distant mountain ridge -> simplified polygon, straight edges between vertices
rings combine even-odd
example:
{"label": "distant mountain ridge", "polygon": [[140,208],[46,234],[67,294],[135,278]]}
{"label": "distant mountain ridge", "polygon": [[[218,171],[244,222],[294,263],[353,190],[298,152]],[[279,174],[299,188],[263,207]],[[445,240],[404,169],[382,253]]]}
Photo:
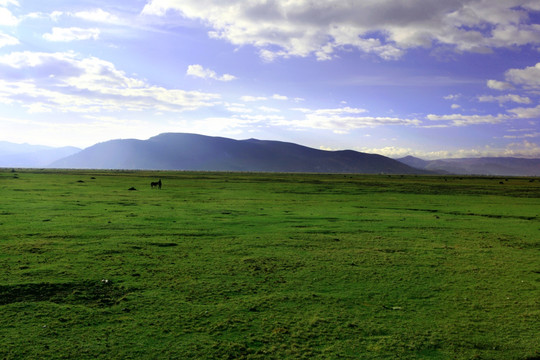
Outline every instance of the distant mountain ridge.
{"label": "distant mountain ridge", "polygon": [[57,168],[129,169],[168,170],[236,171],[287,172],[354,173],[379,174],[424,174],[430,171],[416,169],[393,159],[380,155],[363,153],[349,150],[339,151],[324,151],[286,142],[251,139],[241,140],[182,133],[164,133],[146,140],[113,140],[97,144],[51,164],[50,167]]}
{"label": "distant mountain ridge", "polygon": [[47,146],[24,144],[18,144],[4,141],[0,141],[0,167],[15,167],[28,168],[45,167],[55,161],[78,152],[82,150],[75,147],[64,147],[56,148]]}
{"label": "distant mountain ridge", "polygon": [[425,160],[411,156],[398,159],[391,159],[382,155],[368,154],[350,150],[334,151],[325,151],[286,142],[251,139],[241,140],[182,133],[164,133],[145,140],[128,139],[122,140],[112,140],[96,144],[83,150],[73,147],[54,148],[40,145],[16,144],[0,140],[0,167],[56,168],[131,169],[166,170],[242,171],[281,172],[359,173],[372,174],[444,174],[510,176],[540,176],[540,159],[531,159],[507,157],[491,157]]}
{"label": "distant mountain ridge", "polygon": [[397,160],[403,163],[416,168],[440,173],[471,175],[518,176],[540,176],[540,159],[529,159],[509,157],[493,157],[444,159],[432,160],[423,160],[412,156],[408,156]]}

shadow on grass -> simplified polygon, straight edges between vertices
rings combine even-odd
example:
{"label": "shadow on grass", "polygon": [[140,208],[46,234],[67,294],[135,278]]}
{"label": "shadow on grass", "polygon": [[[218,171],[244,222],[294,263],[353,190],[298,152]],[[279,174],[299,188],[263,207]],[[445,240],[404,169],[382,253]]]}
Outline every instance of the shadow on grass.
{"label": "shadow on grass", "polygon": [[61,304],[79,304],[87,306],[108,307],[116,304],[123,300],[130,291],[124,287],[118,286],[107,280],[86,280],[88,281],[64,283],[35,283],[6,285],[0,286],[0,305],[3,305],[20,302],[37,302],[46,301]]}

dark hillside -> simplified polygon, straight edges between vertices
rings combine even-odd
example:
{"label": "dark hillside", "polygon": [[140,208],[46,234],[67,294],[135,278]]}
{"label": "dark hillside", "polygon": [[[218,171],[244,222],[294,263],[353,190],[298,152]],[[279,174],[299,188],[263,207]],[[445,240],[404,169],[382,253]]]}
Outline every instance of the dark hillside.
{"label": "dark hillside", "polygon": [[234,171],[297,172],[346,173],[378,173],[399,174],[428,173],[428,171],[415,169],[398,161],[379,155],[362,153],[354,151],[324,151],[286,142],[257,140],[255,139],[241,140],[182,133],[164,133],[146,140],[114,140],[94,145],[76,154],[52,163],[49,167],[62,168],[129,169],[173,170]]}

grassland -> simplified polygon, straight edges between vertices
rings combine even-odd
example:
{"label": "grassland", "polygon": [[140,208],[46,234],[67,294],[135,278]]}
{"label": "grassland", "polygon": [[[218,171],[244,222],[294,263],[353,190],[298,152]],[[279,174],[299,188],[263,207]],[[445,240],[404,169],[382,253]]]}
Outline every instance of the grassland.
{"label": "grassland", "polygon": [[[0,359],[86,358],[269,359],[531,359],[540,357],[540,179],[444,177],[163,172],[11,171],[4,169],[0,174]],[[164,189],[150,189],[150,182],[162,178]]]}

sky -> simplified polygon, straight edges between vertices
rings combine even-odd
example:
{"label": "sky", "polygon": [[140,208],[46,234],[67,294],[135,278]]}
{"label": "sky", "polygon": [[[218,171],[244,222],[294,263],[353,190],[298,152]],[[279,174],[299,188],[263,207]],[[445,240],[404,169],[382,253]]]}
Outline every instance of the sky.
{"label": "sky", "polygon": [[112,139],[146,139],[164,132],[185,132],[240,139],[280,140],[326,150],[352,149],[396,158],[409,155],[428,159],[458,157],[504,156],[540,158],[540,0],[529,0],[90,0],[67,1],[0,0],[0,141],[81,148]]}

